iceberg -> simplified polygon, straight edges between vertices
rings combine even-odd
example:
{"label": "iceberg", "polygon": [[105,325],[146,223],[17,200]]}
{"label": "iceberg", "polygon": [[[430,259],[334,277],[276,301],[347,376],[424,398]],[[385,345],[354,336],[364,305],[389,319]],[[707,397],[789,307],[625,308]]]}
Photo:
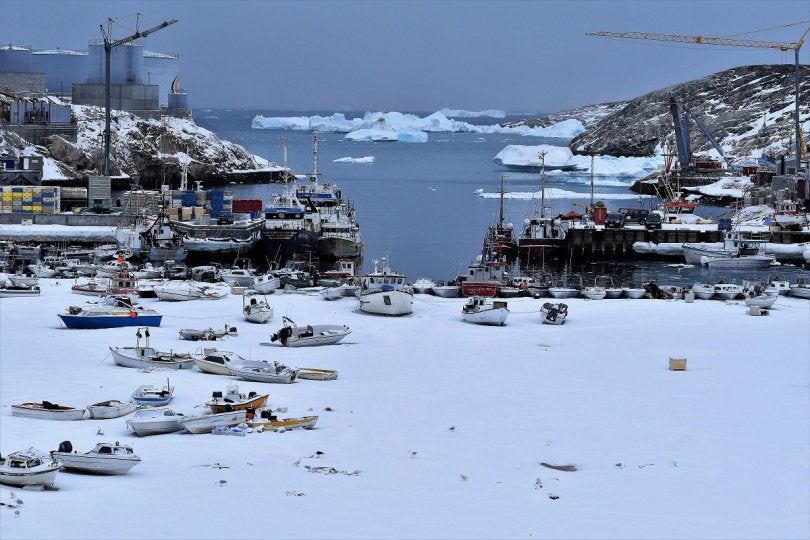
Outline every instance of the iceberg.
{"label": "iceberg", "polygon": [[[396,137],[390,134],[379,140],[397,140],[401,142],[424,142],[423,136],[415,132],[429,132],[478,133],[487,134],[497,133],[530,136],[570,139],[586,130],[580,120],[570,119],[545,127],[530,127],[526,126],[508,127],[497,125],[475,125],[450,118],[444,113],[458,113],[463,111],[444,109],[424,117],[400,112],[367,112],[361,117],[348,119],[343,113],[335,113],[330,116],[280,117],[265,117],[257,114],[253,119],[251,125],[252,129],[277,129],[310,131],[316,127],[323,132],[349,133],[371,129],[380,121],[393,130],[406,133]],[[469,117],[490,113],[494,116],[502,111],[486,111],[482,113],[469,113]],[[365,140],[353,135],[350,140]],[[364,133],[361,137],[368,137],[370,133]]]}
{"label": "iceberg", "polygon": [[[591,156],[573,155],[569,148],[551,145],[508,145],[492,159],[498,164],[511,169],[530,171],[539,171],[541,167],[540,152],[545,152],[545,170],[551,172],[557,171],[566,172],[590,172],[591,166]],[[628,177],[638,178],[646,176],[663,167],[663,156],[645,157],[617,157],[600,155],[594,156],[593,167],[593,174],[601,176]]]}
{"label": "iceberg", "polygon": [[338,158],[333,160],[334,163],[360,163],[364,164],[373,163],[376,161],[374,156],[366,156],[364,157],[356,158],[348,157]]}

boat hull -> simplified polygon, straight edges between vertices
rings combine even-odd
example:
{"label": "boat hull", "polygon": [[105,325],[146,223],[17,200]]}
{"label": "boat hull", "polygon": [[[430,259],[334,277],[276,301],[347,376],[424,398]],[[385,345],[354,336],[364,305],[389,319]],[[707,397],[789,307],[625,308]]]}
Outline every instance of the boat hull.
{"label": "boat hull", "polygon": [[129,414],[133,412],[137,409],[137,403],[131,401],[126,403],[115,400],[109,400],[111,401],[97,403],[86,407],[89,413],[89,417],[93,419],[108,419],[121,417]]}
{"label": "boat hull", "polygon": [[317,416],[306,416],[308,417],[279,419],[274,420],[258,418],[249,421],[248,425],[253,428],[260,427],[270,430],[276,430],[283,429],[287,430],[292,429],[313,429],[319,417]]}
{"label": "boat hull", "polygon": [[375,290],[361,293],[358,303],[359,310],[366,313],[391,316],[399,316],[408,315],[413,312],[413,295],[407,292],[400,290]]}
{"label": "boat hull", "polygon": [[189,353],[163,353],[155,350],[150,347],[109,347],[114,363],[122,367],[135,368],[141,369],[148,368],[181,369],[191,369],[194,364],[194,360]]}
{"label": "boat hull", "polygon": [[61,467],[60,465],[52,465],[46,469],[38,471],[24,469],[20,471],[12,471],[5,467],[0,467],[0,483],[13,486],[41,485],[47,487],[52,487],[55,481],[56,475]]}
{"label": "boat hull", "polygon": [[510,310],[503,308],[494,308],[477,311],[469,312],[466,311],[462,313],[462,317],[465,322],[482,325],[503,326],[505,323]]}
{"label": "boat hull", "polygon": [[53,452],[52,455],[63,463],[63,468],[88,473],[104,475],[120,475],[125,474],[142,460],[138,457],[133,455],[125,456],[119,456],[114,454],[108,455],[103,455],[91,453],[79,453]]}
{"label": "boat hull", "polygon": [[73,329],[97,329],[136,326],[144,326],[159,327],[162,319],[162,315],[148,315],[140,314],[136,311],[126,311],[119,315],[93,316],[88,316],[61,314],[59,316],[66,327]]}
{"label": "boat hull", "polygon": [[126,421],[127,428],[138,436],[144,436],[169,433],[181,430],[180,419],[184,417],[170,409],[150,409],[138,411],[135,416]]}
{"label": "boat hull", "polygon": [[210,433],[212,429],[221,426],[234,426],[246,421],[247,410],[241,410],[191,417],[186,417],[180,420],[180,425],[188,432],[194,434]]}
{"label": "boat hull", "polygon": [[65,421],[71,421],[82,420],[86,412],[86,409],[78,409],[69,407],[49,408],[42,404],[35,403],[29,404],[12,405],[12,416],[42,419]]}

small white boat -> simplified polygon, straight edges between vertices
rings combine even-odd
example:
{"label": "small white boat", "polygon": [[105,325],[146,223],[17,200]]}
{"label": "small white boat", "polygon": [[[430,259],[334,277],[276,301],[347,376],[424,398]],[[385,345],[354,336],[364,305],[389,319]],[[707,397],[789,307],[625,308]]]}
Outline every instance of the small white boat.
{"label": "small white boat", "polygon": [[585,298],[592,300],[600,300],[606,298],[607,292],[605,288],[601,286],[596,285],[592,286],[588,286],[584,287],[580,290],[580,294]]}
{"label": "small white boat", "polygon": [[646,290],[642,287],[635,286],[630,284],[622,287],[622,292],[625,298],[632,299],[639,299],[643,298],[646,294]]}
{"label": "small white boat", "polygon": [[297,370],[286,366],[278,362],[254,361],[247,361],[234,367],[234,371],[236,376],[242,379],[255,382],[276,383],[281,383],[286,384],[294,382],[297,377]]}
{"label": "small white boat", "polygon": [[0,286],[0,298],[19,297],[33,297],[40,296],[41,291],[38,286]]}
{"label": "small white boat", "polygon": [[574,298],[580,296],[580,292],[582,288],[582,283],[581,276],[570,276],[570,279],[575,283],[569,284],[569,279],[565,278],[559,279],[553,285],[548,288],[549,295],[554,298],[560,299],[569,298]]}
{"label": "small white boat", "polygon": [[[146,369],[162,368],[167,369],[191,369],[195,363],[190,353],[179,353],[172,351],[159,351],[149,345],[150,334],[148,328],[139,328],[136,333],[136,347],[109,347],[114,363],[119,366],[131,368]],[[145,336],[145,344],[141,346],[141,339]]]}
{"label": "small white boat", "polygon": [[226,324],[223,330],[210,328],[204,329],[189,329],[191,328],[180,329],[179,332],[181,339],[192,341],[212,341],[226,337],[232,337],[238,335],[236,326],[235,328]]}
{"label": "small white boat", "polygon": [[295,347],[329,345],[338,343],[346,336],[352,332],[346,325],[315,325],[297,326],[293,320],[283,316],[284,326],[271,336],[271,342],[280,341],[281,345],[287,347]]}
{"label": "small white boat", "polygon": [[334,300],[349,296],[355,296],[358,288],[354,285],[344,284],[346,283],[324,288],[319,294],[326,300]]}
{"label": "small white boat", "polygon": [[30,447],[29,449],[10,453],[0,463],[0,483],[15,486],[36,486],[53,487],[57,472],[61,469],[62,463],[45,453]]}
{"label": "small white boat", "polygon": [[248,361],[236,353],[228,351],[220,351],[215,348],[203,348],[202,353],[194,355],[194,362],[198,369],[205,373],[223,375],[235,375],[237,367],[244,364]]}
{"label": "small white boat", "polygon": [[696,298],[701,299],[707,300],[713,298],[715,294],[715,288],[713,284],[696,282],[692,285],[691,289],[694,294]]}
{"label": "small white boat", "polygon": [[127,428],[138,436],[144,436],[169,433],[181,430],[180,420],[185,417],[181,414],[169,408],[161,407],[163,408],[148,408],[137,410],[133,416],[126,421]]}
{"label": "small white boat", "polygon": [[261,294],[273,294],[275,290],[281,288],[281,281],[279,277],[271,273],[267,273],[256,276],[254,282],[251,286],[255,291]]}
{"label": "small white boat", "polygon": [[124,402],[113,399],[92,404],[87,407],[89,413],[89,417],[93,419],[106,419],[122,417],[131,413],[137,409],[137,405],[134,401]]}
{"label": "small white boat", "polygon": [[596,277],[595,281],[595,285],[600,286],[604,288],[606,293],[605,298],[608,299],[617,299],[622,297],[623,293],[623,288],[614,286],[614,283],[612,277],[608,275],[601,275]]}
{"label": "small white boat", "polygon": [[173,398],[174,389],[167,380],[166,386],[161,388],[153,385],[141,385],[132,393],[132,399],[139,405],[143,405],[156,407],[160,407],[168,404]]}
{"label": "small white boat", "polygon": [[773,296],[762,294],[751,293],[746,297],[744,301],[747,306],[752,307],[756,307],[762,309],[769,309],[775,304],[778,299],[778,294],[777,296]]}
{"label": "small white boat", "polygon": [[561,325],[566,321],[568,306],[563,303],[550,303],[546,302],[541,308],[541,312],[542,322],[546,324]]}
{"label": "small white boat", "polygon": [[235,268],[220,269],[219,273],[219,278],[226,283],[231,284],[236,284],[243,287],[252,288],[256,280],[255,273],[246,268]]}
{"label": "small white boat", "polygon": [[432,279],[422,277],[417,279],[413,284],[412,287],[415,293],[422,294],[433,294],[433,288],[437,285]]}
{"label": "small white boat", "polygon": [[86,412],[85,408],[77,408],[55,404],[48,401],[42,401],[41,403],[29,402],[11,405],[13,416],[53,420],[71,421],[82,420]]}
{"label": "small white boat", "polygon": [[723,283],[721,282],[714,285],[716,297],[725,300],[730,300],[742,298],[744,297],[744,289],[742,285],[730,283]]}
{"label": "small white boat", "polygon": [[90,278],[80,281],[77,279],[71,287],[71,291],[75,294],[90,296],[105,296],[108,292],[109,284],[107,279]]}
{"label": "small white boat", "polygon": [[476,324],[502,326],[504,325],[509,314],[509,310],[507,306],[507,302],[488,300],[482,297],[472,296],[462,308],[462,319],[467,322]]}
{"label": "small white boat", "polygon": [[448,284],[443,284],[440,282],[431,289],[434,295],[445,298],[455,298],[459,296],[461,289],[460,285]]}
{"label": "small white boat", "polygon": [[203,284],[194,282],[177,280],[169,280],[161,284],[153,287],[154,292],[158,299],[162,301],[186,301],[198,299],[203,297],[205,293]]}
{"label": "small white boat", "polygon": [[133,467],[141,462],[141,458],[136,455],[130,445],[117,443],[97,443],[93,449],[87,452],[80,453],[74,452],[70,441],[64,441],[59,446],[59,451],[51,451],[51,456],[62,462],[64,469],[96,474],[109,475],[118,475],[125,474]]}
{"label": "small white boat", "polygon": [[[243,315],[245,320],[249,322],[261,324],[265,323],[273,317],[273,308],[269,304],[266,299],[259,300],[252,295],[247,295],[243,295]],[[250,296],[250,300],[246,302],[247,296]]]}
{"label": "small white boat", "polygon": [[247,418],[247,410],[242,409],[230,411],[193,416],[186,416],[180,420],[180,426],[190,433],[196,434],[209,433],[215,428],[222,426],[235,426],[245,422]]}
{"label": "small white boat", "polygon": [[799,298],[810,299],[810,283],[807,283],[803,277],[798,277],[795,283],[790,286],[790,295]]}

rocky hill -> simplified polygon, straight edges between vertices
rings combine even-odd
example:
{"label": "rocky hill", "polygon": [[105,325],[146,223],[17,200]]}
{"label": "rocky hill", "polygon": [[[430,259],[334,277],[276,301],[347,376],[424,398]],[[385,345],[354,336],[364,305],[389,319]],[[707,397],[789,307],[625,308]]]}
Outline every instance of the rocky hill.
{"label": "rocky hill", "polygon": [[[640,96],[601,116],[569,144],[573,153],[593,153],[620,156],[648,156],[661,152],[669,143],[674,149],[674,129],[669,104],[670,95],[673,91],[683,112],[684,106],[705,125],[728,157],[738,159],[762,154],[779,155],[790,153],[793,144],[795,100],[794,65],[758,65],[734,68],[692,81],[674,85]],[[810,66],[802,65],[801,70],[800,102],[803,106],[800,117],[806,134],[810,120]],[[694,123],[689,124],[693,152],[707,152],[713,148]],[[598,111],[605,110],[605,106],[596,106]]]}
{"label": "rocky hill", "polygon": [[[165,117],[161,120],[141,118],[124,111],[113,110],[111,117],[111,175],[124,177],[120,184],[129,185],[129,178],[138,176],[143,187],[153,187],[161,184],[164,179],[177,186],[181,172],[181,163],[188,163],[188,175],[190,179],[203,181],[207,188],[234,180],[256,182],[272,181],[281,174],[282,168],[273,162],[252,154],[241,146],[219,138],[216,134],[198,126],[192,119]],[[45,163],[42,179],[67,181],[101,173],[103,169],[104,108],[73,105],[72,111],[77,120],[78,133],[76,144],[53,134],[42,145],[33,145],[10,131],[0,131],[0,146],[10,147],[21,155],[42,155]],[[0,94],[0,107],[7,107],[10,99]]]}

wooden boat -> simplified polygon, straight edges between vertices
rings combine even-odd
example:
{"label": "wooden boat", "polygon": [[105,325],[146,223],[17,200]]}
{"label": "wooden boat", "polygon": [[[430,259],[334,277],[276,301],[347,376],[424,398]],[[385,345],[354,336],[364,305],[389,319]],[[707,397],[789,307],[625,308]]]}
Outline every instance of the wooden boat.
{"label": "wooden boat", "polygon": [[122,301],[112,305],[71,306],[67,308],[66,313],[58,315],[67,328],[78,329],[88,329],[111,328],[130,326],[149,326],[156,327],[161,325],[162,316],[155,310],[138,306],[126,305]]}
{"label": "wooden boat", "polygon": [[141,458],[135,454],[131,446],[117,442],[113,443],[97,443],[93,449],[87,452],[79,453],[73,452],[73,447],[70,441],[64,441],[59,446],[59,451],[51,451],[51,456],[60,461],[65,469],[88,473],[107,475],[118,475],[125,474],[133,467],[141,462]]}
{"label": "wooden boat", "polygon": [[264,361],[246,361],[234,367],[235,375],[242,379],[255,382],[278,383],[293,383],[297,377],[297,370],[286,366],[277,362],[272,363]]}
{"label": "wooden boat", "polygon": [[223,330],[210,328],[204,329],[189,329],[191,328],[180,329],[179,332],[181,339],[193,341],[208,340],[213,341],[225,337],[238,335],[236,326],[235,328],[226,324]]}
{"label": "wooden boat", "polygon": [[174,389],[167,380],[166,386],[161,388],[153,385],[141,385],[132,393],[132,399],[139,405],[145,405],[159,407],[166,405],[171,401],[173,397]]}
{"label": "wooden boat", "polygon": [[269,397],[268,393],[260,395],[254,391],[249,392],[248,394],[240,393],[238,385],[230,383],[224,395],[219,391],[212,392],[212,399],[205,403],[212,413],[225,412],[231,410],[239,410],[251,408],[256,409],[264,407]]}
{"label": "wooden boat", "polygon": [[[190,353],[178,353],[171,351],[166,352],[157,350],[149,345],[149,328],[138,328],[136,335],[136,347],[109,347],[113,360],[115,364],[124,367],[144,369],[156,368],[175,369],[191,369],[195,363]],[[145,336],[145,344],[141,346],[141,339]]]}
{"label": "wooden boat", "polygon": [[546,324],[562,325],[566,321],[568,306],[563,303],[550,303],[546,302],[541,308],[541,312],[542,322]]}
{"label": "wooden boat", "polygon": [[[266,299],[260,300],[247,294],[243,296],[243,315],[245,320],[249,322],[261,324],[270,320],[273,316],[273,309],[269,304]],[[251,296],[249,301],[246,300],[248,296]]]}
{"label": "wooden boat", "polygon": [[196,434],[209,433],[214,429],[221,426],[234,426],[245,422],[247,417],[247,409],[238,410],[207,414],[195,416],[187,416],[179,420],[181,427],[190,433]]}
{"label": "wooden boat", "polygon": [[133,412],[137,409],[137,405],[134,401],[124,402],[113,399],[92,404],[87,407],[89,413],[89,417],[93,419],[105,419],[116,418],[127,415]]}
{"label": "wooden boat", "polygon": [[86,412],[84,408],[77,408],[55,404],[48,401],[42,401],[41,403],[29,402],[12,405],[12,416],[69,421],[82,420]]}
{"label": "wooden boat", "polygon": [[300,379],[317,380],[321,381],[336,380],[338,377],[338,371],[334,370],[315,368],[298,368],[298,373],[297,377]]}
{"label": "wooden boat", "polygon": [[462,317],[465,322],[484,325],[504,326],[509,313],[507,302],[499,301],[488,301],[482,297],[475,296],[470,298],[466,304],[462,307]]}
{"label": "wooden boat", "polygon": [[336,344],[346,336],[352,332],[346,325],[317,325],[297,326],[293,320],[283,316],[284,326],[271,336],[271,342],[280,341],[281,345],[287,347],[292,347],[315,346]]}
{"label": "wooden boat", "polygon": [[181,430],[180,420],[184,417],[182,413],[178,413],[169,408],[163,407],[159,408],[149,408],[137,410],[133,416],[126,421],[127,428],[138,436],[145,436],[159,434],[169,433]]}
{"label": "wooden boat", "polygon": [[62,463],[47,454],[30,447],[30,449],[9,453],[4,460],[0,460],[0,483],[15,486],[36,486],[53,487],[57,472],[61,469]]}
{"label": "wooden boat", "polygon": [[248,361],[236,353],[225,351],[220,351],[215,348],[203,348],[202,354],[195,354],[193,358],[195,364],[199,370],[205,373],[223,375],[236,375],[236,368]]}
{"label": "wooden boat", "polygon": [[313,429],[319,417],[317,416],[308,416],[297,418],[289,418],[279,419],[269,410],[266,409],[257,411],[257,415],[252,419],[248,420],[248,426],[255,428],[261,428],[274,431],[282,429],[286,430],[295,429]]}

